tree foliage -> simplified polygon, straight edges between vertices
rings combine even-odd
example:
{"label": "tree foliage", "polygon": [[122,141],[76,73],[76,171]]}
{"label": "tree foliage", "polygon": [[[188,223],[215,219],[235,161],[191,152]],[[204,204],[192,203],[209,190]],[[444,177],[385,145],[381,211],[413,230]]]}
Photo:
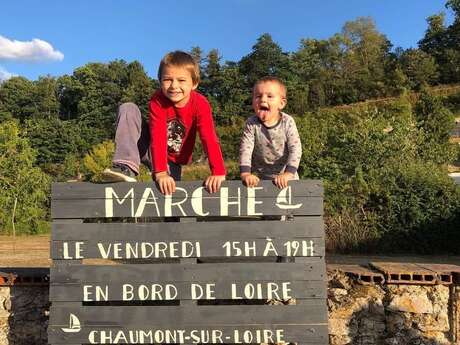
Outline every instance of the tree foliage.
{"label": "tree foliage", "polygon": [[[326,220],[329,249],[371,251],[390,248],[388,244],[398,243],[398,249],[411,250],[409,244],[415,243],[419,251],[437,250],[444,241],[449,243],[449,250],[459,252],[455,232],[459,220],[459,193],[447,175],[447,167],[459,154],[458,147],[449,143],[449,133],[453,124],[453,114],[460,114],[460,94],[438,99],[427,91],[438,84],[460,82],[460,0],[448,0],[445,7],[454,14],[453,22],[446,25],[444,13],[430,15],[425,34],[415,49],[394,48],[386,36],[378,30],[372,18],[362,17],[345,23],[343,29],[326,39],[302,38],[296,51],[284,51],[268,32],[257,38],[250,51],[237,61],[225,61],[218,49],[204,50],[197,46],[190,51],[202,69],[199,89],[211,103],[223,153],[231,172],[229,177],[238,177],[237,164],[239,140],[244,122],[252,113],[251,92],[255,81],[268,75],[279,77],[286,84],[288,102],[285,111],[295,116],[302,140],[303,154],[300,169],[301,178],[321,178],[325,185]],[[16,228],[26,232],[40,232],[40,220],[46,219],[46,188],[49,178],[43,172],[60,181],[82,175],[88,180],[99,181],[103,169],[110,165],[113,149],[116,109],[122,102],[135,102],[146,117],[148,111],[148,101],[159,82],[148,77],[141,63],[117,60],[106,63],[89,63],[74,70],[72,74],[58,77],[44,76],[35,81],[14,77],[0,84],[0,172],[1,188],[6,191],[0,199],[0,226],[11,232],[11,215],[15,197],[17,201]],[[186,169],[188,178],[197,178],[207,173],[204,151],[197,145],[192,159],[201,164],[198,169]],[[143,170],[141,179],[150,180],[149,172]],[[27,217],[32,220],[27,228]]]}
{"label": "tree foliage", "polygon": [[47,227],[46,222],[47,216],[50,178],[37,167],[34,167],[36,153],[31,147],[27,139],[21,137],[19,133],[19,128],[16,122],[12,121],[6,121],[0,124],[0,187],[1,191],[0,202],[0,233],[12,233],[14,228],[19,233],[36,233],[45,231]]}
{"label": "tree foliage", "polygon": [[445,7],[453,11],[454,16],[454,20],[452,24],[447,27],[445,23],[445,14],[441,13],[433,15],[427,18],[428,27],[423,38],[419,41],[419,45],[422,50],[434,57],[439,66],[440,76],[440,82],[445,83],[455,83],[460,81],[460,10],[459,0],[448,0]]}
{"label": "tree foliage", "polygon": [[[409,250],[423,252],[443,251],[442,243],[447,240],[454,244],[448,249],[456,253],[455,246],[459,244],[455,228],[460,210],[460,191],[448,176],[445,164],[455,158],[451,152],[454,147],[449,142],[448,132],[452,123],[450,111],[442,105],[440,99],[424,93],[415,106],[404,96],[383,106],[365,105],[347,110],[320,110],[307,114],[297,122],[302,140],[303,154],[301,165],[301,177],[324,179],[326,188],[326,215],[329,249],[337,251],[380,251]],[[389,245],[395,241],[402,244],[396,247]],[[442,228],[435,228],[442,223]]]}

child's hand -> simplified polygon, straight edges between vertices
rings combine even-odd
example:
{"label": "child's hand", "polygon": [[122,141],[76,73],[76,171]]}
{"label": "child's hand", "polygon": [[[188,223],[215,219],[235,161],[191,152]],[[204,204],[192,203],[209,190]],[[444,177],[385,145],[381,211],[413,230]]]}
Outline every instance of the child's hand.
{"label": "child's hand", "polygon": [[281,189],[286,188],[288,185],[288,181],[293,179],[294,178],[294,174],[288,172],[284,172],[276,176],[273,181],[276,186]]}
{"label": "child's hand", "polygon": [[175,192],[176,185],[174,179],[166,172],[158,172],[160,173],[155,173],[155,180],[158,184],[160,190],[162,194],[169,195],[170,195]]}
{"label": "child's hand", "polygon": [[244,184],[248,187],[253,187],[257,186],[259,182],[259,178],[255,175],[248,173],[244,173],[240,175],[240,176]]}
{"label": "child's hand", "polygon": [[211,175],[205,180],[204,184],[209,193],[213,193],[218,191],[220,189],[221,185],[221,184],[225,179],[225,175]]}

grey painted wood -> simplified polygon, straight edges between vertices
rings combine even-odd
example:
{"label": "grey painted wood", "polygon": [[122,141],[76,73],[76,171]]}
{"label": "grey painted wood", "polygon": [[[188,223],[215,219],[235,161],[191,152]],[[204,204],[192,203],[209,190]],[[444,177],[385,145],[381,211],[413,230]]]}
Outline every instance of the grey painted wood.
{"label": "grey painted wood", "polygon": [[250,239],[281,238],[324,237],[323,217],[303,217],[281,223],[277,220],[249,220],[210,222],[182,223],[163,222],[159,223],[86,223],[77,225],[52,223],[52,240],[56,241],[73,240],[128,240],[135,239],[139,241],[148,241],[154,239],[158,241],[177,240],[220,239]]}
{"label": "grey painted wood", "polygon": [[190,258],[223,257],[255,257],[272,256],[311,257],[318,256],[323,257],[325,252],[324,242],[322,238],[271,239],[268,235],[266,239],[226,240],[211,240],[203,239],[199,240],[161,241],[114,241],[110,242],[74,241],[51,241],[51,259],[75,259],[78,251],[79,258],[126,259]]}
{"label": "grey painted wood", "polygon": [[[179,298],[179,306],[197,306],[198,300],[196,295],[194,298],[185,299]],[[204,286],[200,285],[200,287],[196,286],[197,288],[194,289],[194,293],[207,294],[211,286],[204,285]],[[194,258],[182,258],[178,261],[182,264],[192,264],[196,265],[198,263],[198,259]],[[182,222],[191,223],[196,222],[196,218],[183,218],[179,220]],[[169,298],[170,300],[173,299],[172,293],[173,294],[182,292],[178,289],[174,292],[170,292],[171,296]],[[186,284],[189,286],[185,288],[192,293],[190,290],[190,284]],[[135,288],[139,292],[139,288],[133,286],[133,292]],[[174,283],[170,286],[172,286],[176,289]],[[155,296],[160,296],[162,299],[161,294]],[[147,297],[146,294],[143,298]],[[173,298],[179,297],[178,295]],[[167,285],[163,286],[167,288]],[[184,290],[181,291],[184,292]]]}
{"label": "grey painted wood", "polygon": [[215,280],[220,277],[229,280],[323,280],[325,268],[324,258],[311,258],[310,263],[233,263],[186,265],[178,264],[140,264],[107,266],[91,265],[76,265],[51,268],[51,282],[56,283],[98,282],[111,281],[143,282],[147,276],[150,281],[196,281]]}
{"label": "grey painted wood", "polygon": [[[64,226],[81,226],[83,223],[83,219],[79,218],[76,218],[72,219],[64,219],[60,220],[57,222],[53,222],[53,224],[58,224]],[[79,259],[71,259],[67,260],[56,260],[52,261],[52,265],[55,267],[60,266],[64,266],[81,264],[83,260]],[[51,247],[51,242],[50,245]]]}
{"label": "grey painted wood", "polygon": [[[165,210],[165,204],[163,199],[156,200],[156,204],[146,204],[145,207],[140,207],[141,199],[132,199],[132,204],[129,198],[119,205],[115,199],[110,213],[106,213],[106,199],[70,199],[66,200],[52,200],[51,212],[52,218],[74,218],[78,216],[85,218],[139,217],[162,217],[166,215]],[[272,197],[265,200],[258,199],[262,204],[256,206],[255,212],[265,215],[284,215],[288,214],[299,215],[318,216],[323,214],[323,209],[322,204],[324,200],[320,197],[309,197],[304,196],[292,198],[292,204],[301,204],[300,208],[289,210],[281,209],[275,205],[275,201]],[[181,203],[181,210],[177,206],[172,207],[170,216],[177,217],[195,217],[200,216],[192,206],[190,200]],[[224,216],[222,209],[219,203],[218,199],[204,199],[202,209],[209,216]],[[228,216],[252,216],[248,211],[248,199],[241,198],[240,207],[233,205],[228,205]]]}
{"label": "grey painted wood", "polygon": [[322,199],[323,189],[320,181],[292,181],[289,187],[283,190],[278,189],[269,181],[263,181],[259,187],[253,188],[247,188],[238,181],[227,181],[217,193],[210,194],[203,190],[197,182],[184,182],[178,185],[175,193],[171,196],[163,196],[153,184],[143,183],[94,184],[82,183],[53,184],[51,213],[53,218],[92,217],[152,217],[175,216],[193,217],[198,216],[236,216],[297,214],[302,215],[322,215]]}
{"label": "grey painted wood", "polygon": [[460,185],[460,176],[458,175],[453,176],[453,174],[451,174],[451,175],[454,180],[456,184]]}
{"label": "grey painted wood", "polygon": [[267,305],[257,305],[193,306],[189,307],[173,306],[136,306],[128,307],[94,306],[83,306],[79,308],[51,306],[49,324],[53,326],[64,327],[68,326],[70,312],[77,316],[82,326],[107,327],[127,326],[146,327],[152,327],[171,326],[177,324],[183,326],[206,326],[210,324],[224,326],[236,326],[252,324],[325,324],[327,319],[327,312],[324,300],[311,299],[304,305],[275,306]]}
{"label": "grey painted wood", "polygon": [[[82,307],[80,306],[82,305],[81,302],[55,301],[56,302],[52,302],[52,304],[54,307],[61,308],[69,308],[73,310],[77,310]],[[78,341],[74,341],[71,343],[78,345],[82,344],[83,342]],[[53,341],[52,339],[48,339],[48,344],[53,343]],[[49,333],[51,329],[49,323],[48,326],[48,330],[47,328],[48,333]],[[66,334],[62,332],[61,328],[60,330],[62,334]]]}
{"label": "grey painted wood", "polygon": [[[162,195],[153,183],[79,184],[54,184],[52,188],[52,215],[54,219],[51,252],[54,259],[51,271],[50,298],[53,302],[50,315],[49,342],[56,344],[80,344],[88,342],[88,332],[103,329],[114,331],[134,329],[171,330],[214,330],[230,334],[235,332],[283,329],[287,336],[282,340],[306,344],[328,344],[324,251],[323,206],[323,188],[320,181],[291,181],[289,192],[285,195],[269,181],[262,181],[259,189],[247,189],[238,181],[227,181],[218,193],[210,194],[200,188],[202,182],[180,182],[176,193],[170,198]],[[162,252],[167,259],[146,260],[142,265],[138,261],[116,260],[118,265],[88,265],[76,258],[101,258],[97,243],[104,243],[156,243],[163,242],[167,244],[185,241],[200,242],[200,253],[188,255],[173,250]],[[286,306],[250,305],[200,305],[196,299],[218,299],[255,298],[265,300],[269,298],[268,291],[277,288],[276,292],[282,295],[282,285],[289,297],[296,298],[299,304]],[[67,224],[66,218],[156,217],[161,222],[163,216],[183,217],[179,223],[109,223]],[[314,257],[294,257],[282,263],[268,262],[288,253],[278,250],[288,241],[310,240],[314,241]],[[178,294],[167,299],[180,301],[180,306],[149,306],[148,302],[157,302],[168,297],[161,291],[153,295],[149,290],[153,284],[157,288],[173,287]],[[249,243],[245,256],[232,256],[225,259],[222,244],[229,241]],[[86,301],[94,301],[95,285],[110,293],[94,305],[82,306],[84,286],[89,290]],[[68,327],[70,312],[78,317],[82,326],[81,332],[63,333],[61,328]],[[254,257],[269,240],[278,251],[275,257]],[[191,284],[207,285],[213,292],[207,296],[192,296]],[[123,284],[128,284],[134,293],[119,306],[104,306],[102,301],[117,302],[123,300]],[[260,220],[261,215],[295,215],[294,221]],[[245,296],[244,290],[249,295],[254,285],[260,286],[261,295]],[[71,250],[66,251],[68,260],[64,260],[64,240]],[[195,217],[203,221],[182,223],[183,219],[195,221]],[[78,256],[75,249],[77,242],[81,249]],[[275,255],[274,251],[267,251],[267,255]],[[183,343],[193,343],[189,337]],[[253,241],[257,250],[251,250]],[[143,294],[137,293],[140,287]]]}
{"label": "grey painted wood", "polygon": [[[209,342],[211,341],[213,332],[216,337],[222,332],[222,342],[227,343],[243,342],[243,336],[247,331],[254,335],[253,343],[256,343],[256,336],[258,331],[262,334],[261,330],[270,331],[275,334],[276,330],[283,330],[282,339],[287,342],[295,342],[299,344],[322,345],[328,344],[328,334],[327,325],[322,324],[308,325],[276,325],[269,324],[259,325],[242,325],[233,327],[223,326],[214,327],[211,323],[209,326],[198,328],[206,332],[208,329],[210,337]],[[88,336],[91,331],[102,331],[116,333],[120,331],[129,334],[129,328],[103,328],[85,327],[81,332],[75,333],[63,333],[60,327],[54,326],[49,328],[48,339],[54,344],[74,344],[77,340],[81,343],[88,342]],[[190,333],[197,330],[196,328],[186,327],[179,328],[178,324],[173,329],[169,328],[168,331],[179,330],[183,331],[183,339],[184,343],[192,343],[192,339],[190,339]],[[179,343],[181,339],[176,332],[176,338],[169,337],[170,342]],[[145,339],[143,343],[150,343],[150,340],[155,344],[155,333],[152,332],[153,339]],[[158,334],[163,334],[166,340],[166,329],[157,329]],[[276,341],[276,337],[272,336],[273,340]],[[139,337],[137,343],[141,343]],[[218,337],[215,342],[219,343]],[[165,340],[161,343],[168,343]],[[156,339],[161,341],[161,338]],[[206,341],[206,338],[201,339]]]}
{"label": "grey painted wood", "polygon": [[[267,299],[275,297],[273,293],[270,297],[268,294],[268,286],[272,286],[276,283],[276,292],[281,299],[283,299],[283,286],[289,289],[288,293],[289,297],[298,299],[321,298],[326,298],[325,281],[293,281],[253,280],[245,281],[231,280],[181,282],[167,281],[159,283],[155,281],[146,280],[142,282],[130,283],[125,289],[131,292],[126,299],[137,301],[143,300],[148,301],[164,301],[166,297],[166,288],[173,292],[177,291],[177,296],[171,295],[170,300],[191,300],[192,298],[192,288],[196,294],[193,298],[202,300],[211,299],[234,299],[237,301],[234,297],[238,297],[249,299],[250,295],[244,293],[244,288],[249,284],[253,287],[260,283],[261,289],[261,295],[255,294],[253,299]],[[107,281],[96,284],[92,283],[86,284],[60,284],[54,283],[50,285],[50,301],[76,301],[95,302],[99,300],[102,302],[107,301],[123,301],[123,295],[125,282],[115,281]],[[207,288],[211,289],[214,293],[210,296],[205,294]],[[96,292],[99,289],[108,295],[103,297]],[[86,290],[86,296],[84,296],[83,289],[83,285],[87,285]],[[235,284],[235,291],[232,290],[232,284]],[[158,293],[151,293],[156,290]],[[155,288],[151,286],[155,284]]]}
{"label": "grey painted wood", "polygon": [[[96,199],[105,198],[105,187],[113,187],[121,194],[125,195],[128,191],[134,188],[136,196],[142,193],[146,188],[152,188],[156,196],[163,198],[157,187],[154,183],[126,183],[98,184],[81,182],[83,183],[52,183],[52,200],[65,199]],[[323,189],[322,182],[318,180],[300,180],[298,181],[290,181],[289,184],[291,186],[295,196],[323,197]],[[261,181],[258,187],[263,187],[257,190],[257,196],[263,198],[272,198],[278,196],[279,190],[271,181]],[[176,182],[176,187],[186,189],[190,195],[193,191],[202,186],[201,182],[196,181],[184,182]],[[235,196],[238,188],[246,189],[240,181],[224,181],[221,187],[229,187],[229,196]],[[219,193],[215,193],[211,194],[203,189],[203,198],[218,198]],[[182,198],[181,193],[175,193],[172,198]]]}

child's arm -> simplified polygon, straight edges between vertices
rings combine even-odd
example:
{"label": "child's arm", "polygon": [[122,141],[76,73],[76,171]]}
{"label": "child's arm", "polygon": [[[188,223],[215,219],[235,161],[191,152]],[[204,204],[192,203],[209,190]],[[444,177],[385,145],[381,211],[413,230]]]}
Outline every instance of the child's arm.
{"label": "child's arm", "polygon": [[198,132],[203,145],[203,149],[207,155],[211,172],[211,176],[206,177],[204,184],[207,190],[211,193],[217,192],[220,188],[221,184],[225,179],[226,172],[222,154],[218,137],[217,136],[210,106],[206,99],[203,98],[198,104],[197,125]]}
{"label": "child's arm", "polygon": [[273,181],[278,188],[284,188],[288,186],[288,181],[294,178],[298,168],[300,162],[302,151],[301,143],[297,128],[294,119],[291,117],[289,117],[287,122],[286,129],[286,134],[288,150],[289,155],[286,167],[284,172],[275,177]]}
{"label": "child's arm", "polygon": [[160,93],[156,92],[149,103],[149,122],[150,138],[156,138],[155,141],[151,140],[150,146],[152,157],[152,177],[158,184],[161,193],[168,195],[175,192],[175,180],[168,174],[167,161],[167,118],[166,111],[162,108],[158,98]]}
{"label": "child's arm", "polygon": [[243,183],[248,187],[255,187],[259,182],[259,178],[255,175],[251,173],[252,161],[252,155],[254,148],[255,143],[254,132],[254,127],[250,123],[249,118],[246,122],[241,139],[240,144],[239,157],[240,173],[240,177]]}

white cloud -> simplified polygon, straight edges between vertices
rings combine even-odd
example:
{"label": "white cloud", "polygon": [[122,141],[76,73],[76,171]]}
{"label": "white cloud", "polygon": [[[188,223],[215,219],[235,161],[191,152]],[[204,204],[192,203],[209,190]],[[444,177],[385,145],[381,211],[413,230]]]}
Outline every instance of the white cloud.
{"label": "white cloud", "polygon": [[64,56],[60,51],[54,49],[50,43],[39,39],[33,39],[30,41],[22,41],[12,40],[0,35],[0,60],[8,60],[25,61],[38,62],[42,61],[55,60],[59,61],[63,60]]}
{"label": "white cloud", "polygon": [[2,67],[0,65],[0,84],[3,81],[7,80],[12,77],[15,76],[14,74],[10,73]]}

